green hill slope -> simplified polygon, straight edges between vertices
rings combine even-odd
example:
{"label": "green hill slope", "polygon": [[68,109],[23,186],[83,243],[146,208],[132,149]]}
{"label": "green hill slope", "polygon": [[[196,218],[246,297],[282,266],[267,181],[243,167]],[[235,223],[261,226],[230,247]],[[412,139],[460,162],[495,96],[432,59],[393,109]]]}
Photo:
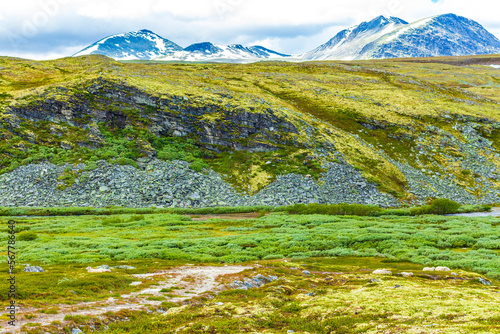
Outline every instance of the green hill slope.
{"label": "green hill slope", "polygon": [[[345,201],[394,205],[398,203],[422,202],[431,197],[447,197],[462,202],[500,202],[499,160],[500,140],[500,70],[484,65],[500,63],[500,57],[437,58],[348,62],[315,62],[298,64],[271,62],[242,65],[230,64],[190,64],[120,63],[99,55],[42,62],[0,57],[0,189],[7,194],[0,205],[21,205],[13,198],[12,182],[25,179],[36,186],[38,177],[29,174],[26,166],[44,166],[55,171],[54,179],[45,186],[52,196],[64,198],[65,192],[87,192],[90,188],[80,188],[91,171],[129,165],[147,173],[155,159],[187,161],[192,175],[210,175],[231,186],[227,191],[246,200],[273,205],[273,198],[287,197],[286,184],[300,188],[307,184],[313,188],[307,194],[277,202],[334,202]],[[102,192],[113,186],[114,180],[96,187]],[[186,206],[204,204],[195,197]],[[143,203],[160,205],[153,198]],[[171,199],[166,205],[177,205]],[[54,199],[53,205],[63,203]]]}

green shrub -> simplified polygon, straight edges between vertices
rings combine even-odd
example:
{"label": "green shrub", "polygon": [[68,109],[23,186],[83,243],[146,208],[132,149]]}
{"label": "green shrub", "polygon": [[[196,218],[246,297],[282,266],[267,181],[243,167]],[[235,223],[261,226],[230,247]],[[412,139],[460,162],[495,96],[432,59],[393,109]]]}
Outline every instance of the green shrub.
{"label": "green shrub", "polygon": [[313,203],[306,205],[302,204],[298,204],[285,208],[285,211],[290,214],[312,214],[335,215],[344,215],[367,216],[377,216],[381,214],[382,210],[380,207],[372,205],[350,204],[344,204],[325,205]]}
{"label": "green shrub", "polygon": [[428,214],[430,214],[432,209],[430,205],[423,205],[425,206],[411,208],[410,211],[411,215],[414,216]]}
{"label": "green shrub", "polygon": [[200,159],[197,159],[190,164],[190,168],[194,170],[195,171],[199,172],[203,170],[204,169],[209,168],[208,164],[207,164]]}
{"label": "green shrub", "polygon": [[34,232],[28,231],[30,232],[22,232],[18,234],[17,240],[22,241],[32,241],[37,239],[38,237],[36,233]]}
{"label": "green shrub", "polygon": [[137,168],[138,166],[138,164],[133,160],[129,158],[119,158],[117,161],[118,164],[123,165],[129,165]]}
{"label": "green shrub", "polygon": [[439,199],[435,199],[431,202],[430,207],[431,207],[430,212],[430,213],[437,214],[452,214],[457,213],[459,208],[460,208],[460,204],[454,201],[445,198],[441,198]]}

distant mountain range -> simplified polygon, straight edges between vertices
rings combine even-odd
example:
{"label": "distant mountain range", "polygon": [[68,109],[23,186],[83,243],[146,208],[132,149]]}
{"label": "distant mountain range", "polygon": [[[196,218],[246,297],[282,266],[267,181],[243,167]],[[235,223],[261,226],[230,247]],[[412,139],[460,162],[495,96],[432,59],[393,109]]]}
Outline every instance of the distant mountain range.
{"label": "distant mountain range", "polygon": [[184,48],[148,30],[120,34],[107,37],[91,45],[74,55],[102,54],[118,60],[150,60],[203,62],[207,61],[220,62],[253,62],[263,60],[309,61],[314,60],[349,60],[406,57],[456,56],[500,53],[500,41],[475,21],[452,14],[444,14],[409,23],[399,18],[382,16],[341,31],[326,43],[313,50],[300,55],[287,55],[259,46],[246,47],[238,44],[228,45],[215,45],[209,42],[197,43]]}
{"label": "distant mountain range", "polygon": [[207,61],[230,62],[249,62],[273,58],[286,58],[291,56],[273,51],[260,46],[245,47],[241,45],[237,44],[225,46],[221,45],[215,45],[209,42],[193,44],[184,48],[148,30],[141,30],[136,32],[132,32],[110,36],[103,39],[85,48],[73,56],[79,56],[91,54],[101,54],[119,60],[152,60],[177,61]]}

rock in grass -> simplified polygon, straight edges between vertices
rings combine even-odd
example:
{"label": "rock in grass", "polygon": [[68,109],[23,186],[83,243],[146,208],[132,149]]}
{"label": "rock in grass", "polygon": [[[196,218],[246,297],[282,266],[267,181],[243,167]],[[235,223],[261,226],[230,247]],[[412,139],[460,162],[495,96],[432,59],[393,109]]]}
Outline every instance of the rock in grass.
{"label": "rock in grass", "polygon": [[73,328],[72,330],[72,334],[83,334],[83,333],[80,329],[76,328]]}
{"label": "rock in grass", "polygon": [[120,265],[120,266],[113,267],[110,269],[128,269],[133,270],[131,269],[136,269],[136,267],[124,265]]}
{"label": "rock in grass", "polygon": [[303,274],[307,275],[311,275],[311,273],[309,271],[305,270],[304,269]]}
{"label": "rock in grass", "polygon": [[421,270],[424,271],[435,271],[436,268],[434,267],[425,267]]}
{"label": "rock in grass", "polygon": [[413,273],[411,272],[401,272],[400,275],[402,275],[404,277],[409,277],[413,276]]}
{"label": "rock in grass", "polygon": [[447,267],[437,267],[436,266],[435,271],[452,271]]}
{"label": "rock in grass", "polygon": [[46,272],[41,267],[37,266],[27,266],[22,270],[25,272]]}
{"label": "rock in grass", "polygon": [[276,276],[267,276],[267,277],[260,274],[255,277],[256,278],[250,279],[246,278],[244,282],[240,281],[233,281],[230,285],[231,288],[236,289],[242,289],[246,290],[249,289],[258,288],[265,284],[266,284],[278,279],[278,277]]}
{"label": "rock in grass", "polygon": [[378,269],[374,271],[373,270],[373,274],[392,274],[392,272],[385,269]]}
{"label": "rock in grass", "polygon": [[370,279],[369,283],[370,282],[371,283],[375,283],[382,282],[382,280],[378,279]]}
{"label": "rock in grass", "polygon": [[102,265],[96,268],[97,269],[106,269],[110,270],[111,269],[109,265]]}
{"label": "rock in grass", "polygon": [[492,282],[487,280],[480,277],[478,277],[478,279],[483,285],[490,286],[492,285]]}

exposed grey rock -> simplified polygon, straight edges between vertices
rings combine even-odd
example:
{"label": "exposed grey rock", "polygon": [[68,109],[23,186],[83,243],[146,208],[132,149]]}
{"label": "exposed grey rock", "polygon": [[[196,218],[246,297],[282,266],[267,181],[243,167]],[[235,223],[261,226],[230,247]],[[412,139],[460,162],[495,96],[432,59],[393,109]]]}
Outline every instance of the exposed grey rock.
{"label": "exposed grey rock", "polygon": [[260,274],[255,277],[256,278],[250,279],[247,278],[243,281],[233,281],[230,285],[231,288],[236,289],[242,289],[244,290],[258,288],[265,284],[266,284],[278,279],[278,277],[276,276],[267,276],[267,277]]}
{"label": "exposed grey rock", "polygon": [[22,270],[25,272],[46,272],[41,267],[37,266],[27,266]]}
{"label": "exposed grey rock", "polygon": [[487,280],[480,277],[478,277],[478,279],[483,285],[490,286],[492,285],[492,282]]}
{"label": "exposed grey rock", "polygon": [[109,265],[102,265],[100,266],[99,266],[95,269],[106,269],[110,270],[111,269]]}

